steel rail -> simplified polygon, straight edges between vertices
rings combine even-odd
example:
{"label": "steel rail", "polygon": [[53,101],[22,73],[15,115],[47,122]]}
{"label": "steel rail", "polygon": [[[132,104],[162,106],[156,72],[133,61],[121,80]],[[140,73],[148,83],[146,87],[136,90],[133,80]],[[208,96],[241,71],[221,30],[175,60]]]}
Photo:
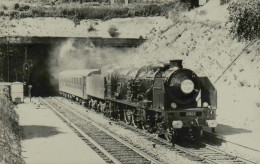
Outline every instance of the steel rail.
{"label": "steel rail", "polygon": [[[132,130],[142,134],[150,138],[153,138],[156,142],[157,140],[157,144],[166,145],[167,145],[169,149],[170,147],[178,151],[180,152],[178,153],[184,153],[196,158],[197,160],[205,162],[212,164],[216,164],[225,162],[226,163],[237,163],[252,164],[256,164],[256,162],[251,161],[241,157],[234,156],[222,150],[216,148],[206,143],[202,142],[202,143],[207,147],[194,150],[187,148],[185,148],[181,146],[176,144],[173,147],[172,144],[165,140],[149,133],[145,132],[144,130],[138,129],[135,127],[127,124],[121,121],[118,122],[115,122],[115,124],[119,124]],[[57,101],[60,101],[61,103],[61,100],[54,99]],[[74,107],[70,105],[70,107],[74,108]]]}
{"label": "steel rail", "polygon": [[101,146],[97,143],[91,138],[80,129],[73,123],[62,114],[46,101],[42,98],[40,96],[40,100],[45,104],[58,115],[64,120],[79,133],[83,136],[88,140],[103,153],[112,161],[114,161],[112,162],[116,164],[120,164],[122,163],[115,158]]}
{"label": "steel rail", "polygon": [[[162,163],[156,159],[153,158],[142,151],[141,151],[137,148],[132,145],[119,137],[116,135],[112,133],[103,127],[99,125],[95,122],[94,121],[83,116],[74,110],[71,110],[71,109],[67,107],[62,103],[62,105],[66,107],[69,110],[79,117],[87,121],[89,121],[95,126],[110,136],[111,136],[124,145],[125,145],[129,148],[133,150],[137,153],[145,158],[155,164],[158,163]],[[57,101],[59,100],[54,99]]]}
{"label": "steel rail", "polygon": [[[182,146],[175,144],[174,147],[171,145],[173,144],[161,138],[159,138],[140,129],[136,129],[136,128],[130,125],[128,125],[123,122],[119,122],[116,124],[119,124],[139,133],[140,133],[148,137],[150,137],[158,141],[157,144],[166,145],[169,147],[173,147],[175,149],[182,152],[190,155],[197,158],[202,161],[215,164],[216,163],[220,163],[224,161],[219,161],[212,159],[209,158],[211,154],[211,156],[218,155],[218,156],[227,157],[230,159],[230,163],[233,163],[235,160],[238,164],[238,162],[252,164],[256,164],[256,162],[251,161],[244,158],[231,155],[222,150],[215,148],[215,147],[203,142],[202,143],[207,147],[194,150],[182,147]],[[228,163],[228,159],[224,162]]]}
{"label": "steel rail", "polygon": [[[131,150],[138,154],[145,159],[151,162],[152,163],[162,163],[156,159],[155,159],[141,151],[137,148],[133,146],[127,142],[120,138],[114,134],[110,132],[106,129],[102,127],[93,121],[89,119],[88,119],[77,112],[73,110],[64,104],[60,102],[57,100],[56,100],[59,105],[61,105],[68,110],[74,114],[78,117],[88,122],[92,122],[90,123],[99,129],[103,132],[110,136],[122,144],[127,147]],[[114,155],[112,154],[111,154],[112,156]],[[121,163],[120,160],[119,162]]]}

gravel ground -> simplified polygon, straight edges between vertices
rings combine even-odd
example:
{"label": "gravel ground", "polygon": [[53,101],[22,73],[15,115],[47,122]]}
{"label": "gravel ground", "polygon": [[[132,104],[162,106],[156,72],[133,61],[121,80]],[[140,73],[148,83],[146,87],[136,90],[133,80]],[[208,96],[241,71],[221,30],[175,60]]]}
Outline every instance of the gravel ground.
{"label": "gravel ground", "polygon": [[101,114],[98,114],[91,110],[87,110],[87,109],[75,103],[62,98],[57,98],[63,101],[65,103],[64,104],[73,106],[74,108],[84,116],[91,118],[94,121],[98,123],[109,130],[123,138],[127,139],[129,141],[135,146],[140,147],[155,155],[158,158],[166,163],[178,163],[183,164],[183,163],[187,164],[192,163],[199,163],[197,162],[188,160],[183,157],[179,155],[175,152],[157,144],[155,149],[153,146],[153,142],[149,141],[149,138],[142,136],[141,136],[135,132],[132,131],[115,124],[109,124],[111,121]]}
{"label": "gravel ground", "polygon": [[[125,129],[115,124],[109,124],[110,120],[105,117],[101,114],[98,114],[92,110],[88,110],[84,107],[81,106],[74,102],[72,102],[66,99],[58,97],[58,99],[62,100],[65,104],[73,106],[77,111],[86,116],[90,118],[94,121],[98,123],[124,138],[127,138],[133,145],[140,146],[150,152],[154,154],[160,159],[165,162],[168,163],[176,162],[176,161],[181,163],[183,159],[183,157],[176,154],[176,152],[167,149],[162,146],[156,145],[156,148],[153,147],[153,142],[149,141],[149,138],[148,138],[141,136],[130,130]],[[218,148],[231,154],[235,156],[238,156],[258,163],[260,153],[256,151],[246,148],[227,142],[225,143],[220,144],[222,145],[216,145]],[[236,135],[237,140],[236,141],[238,142],[232,141],[238,144],[243,144],[238,140],[245,141],[245,139],[243,135]],[[223,132],[230,133],[230,128],[220,127],[219,127],[222,131]],[[257,134],[255,134],[255,136],[252,134],[253,139],[257,138]],[[197,163],[193,161],[192,161],[188,161],[186,162]],[[244,146],[247,146],[246,142]]]}

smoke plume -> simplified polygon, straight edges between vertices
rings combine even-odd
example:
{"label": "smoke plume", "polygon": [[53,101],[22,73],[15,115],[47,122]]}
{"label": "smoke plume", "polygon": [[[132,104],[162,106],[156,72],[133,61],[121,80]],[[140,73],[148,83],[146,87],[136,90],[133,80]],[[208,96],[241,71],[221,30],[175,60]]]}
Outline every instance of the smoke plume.
{"label": "smoke plume", "polygon": [[119,66],[132,66],[133,64],[131,59],[135,53],[136,49],[132,48],[100,48],[93,45],[91,41],[86,42],[81,44],[77,44],[73,39],[70,39],[58,45],[55,45],[50,53],[49,59],[49,72],[51,76],[51,80],[54,86],[58,86],[58,81],[59,73],[65,70],[89,69],[99,69],[108,65],[112,65],[113,64]]}

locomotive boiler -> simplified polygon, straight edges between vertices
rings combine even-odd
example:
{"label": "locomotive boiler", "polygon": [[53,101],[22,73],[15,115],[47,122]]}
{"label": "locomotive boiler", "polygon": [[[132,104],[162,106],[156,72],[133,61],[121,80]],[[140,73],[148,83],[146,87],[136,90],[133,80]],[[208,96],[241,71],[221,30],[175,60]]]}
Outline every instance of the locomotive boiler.
{"label": "locomotive boiler", "polygon": [[191,70],[183,68],[181,60],[172,60],[168,64],[154,64],[137,68],[110,68],[102,69],[100,74],[97,74],[87,77],[91,82],[84,84],[88,87],[81,87],[86,89],[87,98],[78,98],[86,102],[85,104],[115,120],[121,120],[133,125],[164,137],[169,140],[176,142],[182,136],[191,136],[194,140],[199,141],[202,135],[203,127],[210,127],[214,129],[217,125],[216,119],[217,97],[217,91],[207,77],[199,77]]}

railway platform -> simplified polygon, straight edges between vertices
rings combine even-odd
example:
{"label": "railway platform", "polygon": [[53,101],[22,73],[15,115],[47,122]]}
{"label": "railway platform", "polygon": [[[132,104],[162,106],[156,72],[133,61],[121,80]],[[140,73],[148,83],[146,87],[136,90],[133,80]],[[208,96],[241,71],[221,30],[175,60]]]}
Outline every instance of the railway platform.
{"label": "railway platform", "polygon": [[63,163],[61,164],[72,163],[78,164],[85,163],[89,163],[102,164],[106,162],[97,154],[85,143],[64,123],[48,108],[39,104],[36,99],[32,98],[32,102],[29,102],[29,99],[25,99],[25,103],[17,105],[16,111],[19,116],[19,123],[22,128],[23,137],[22,142],[22,155],[24,159],[27,164],[46,164],[44,163],[52,164],[56,164]]}

